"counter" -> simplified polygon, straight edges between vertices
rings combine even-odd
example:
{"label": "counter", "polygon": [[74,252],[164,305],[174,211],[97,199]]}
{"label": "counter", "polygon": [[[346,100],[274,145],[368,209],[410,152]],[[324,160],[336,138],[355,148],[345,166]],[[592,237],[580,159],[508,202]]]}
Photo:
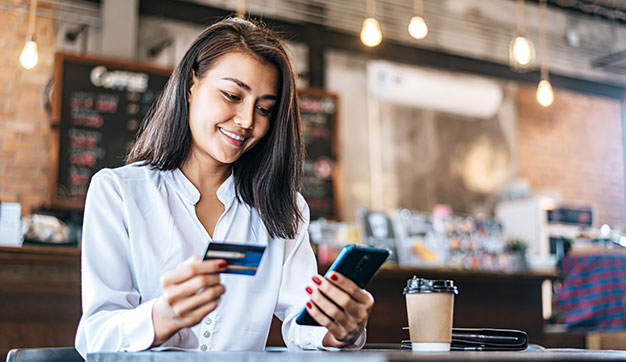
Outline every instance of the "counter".
{"label": "counter", "polygon": [[[403,290],[406,285],[406,281],[414,275],[432,279],[453,279],[459,290],[455,298],[453,325],[459,328],[497,328],[525,330],[529,337],[529,342],[544,345],[545,341],[543,313],[542,308],[542,283],[546,280],[554,279],[558,276],[552,272],[518,273],[488,272],[446,269],[439,269],[386,267],[380,270],[368,287],[376,301],[368,323],[368,343],[398,343],[408,338],[408,333],[401,328],[408,325]],[[269,346],[284,346],[280,335],[279,321],[275,319],[268,341]],[[326,270],[329,265],[322,265],[319,270]]]}
{"label": "counter", "polygon": [[[531,343],[544,344],[543,323],[541,307],[541,282],[556,276],[549,273],[521,274],[490,273],[441,269],[385,268],[378,273],[368,288],[377,300],[368,323],[368,343],[398,343],[409,336],[401,328],[407,324],[404,297],[401,292],[407,280],[413,275],[438,279],[453,279],[460,289],[455,302],[454,327],[484,327],[521,329],[527,332]],[[81,314],[80,291],[80,250],[75,248],[25,246],[20,248],[0,247],[0,341],[0,356],[6,354],[11,348],[72,346],[77,325]],[[268,346],[283,346],[279,321],[274,319],[268,340]],[[320,270],[325,270],[329,265],[321,265]]]}
{"label": "counter", "polygon": [[80,250],[75,248],[25,246],[20,248],[10,247],[0,247],[0,356],[4,356],[11,348],[38,347],[72,346],[81,311],[80,270]]}

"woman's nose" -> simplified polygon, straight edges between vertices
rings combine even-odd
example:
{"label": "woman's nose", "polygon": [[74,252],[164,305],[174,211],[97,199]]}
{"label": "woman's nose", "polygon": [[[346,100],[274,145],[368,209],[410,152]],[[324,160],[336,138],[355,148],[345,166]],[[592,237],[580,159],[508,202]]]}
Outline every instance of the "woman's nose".
{"label": "woman's nose", "polygon": [[234,119],[235,124],[244,129],[252,129],[254,121],[254,105],[243,105],[239,110]]}
{"label": "woman's nose", "polygon": [[250,117],[246,117],[244,118],[240,117],[236,117],[235,120],[235,124],[236,124],[243,129],[252,129],[253,127],[253,122]]}

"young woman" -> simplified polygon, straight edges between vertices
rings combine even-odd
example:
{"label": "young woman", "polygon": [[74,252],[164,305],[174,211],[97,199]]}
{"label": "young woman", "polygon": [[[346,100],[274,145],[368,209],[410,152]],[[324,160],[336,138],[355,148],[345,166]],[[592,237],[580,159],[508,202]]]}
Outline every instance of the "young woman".
{"label": "young woman", "polygon": [[[82,291],[83,313],[76,336],[76,347],[81,354],[100,351],[138,351],[153,348],[177,348],[195,350],[264,350],[273,314],[283,321],[282,332],[286,346],[295,349],[361,348],[365,342],[365,326],[373,304],[372,295],[338,273],[327,279],[316,273],[316,264],[307,233],[309,210],[298,190],[300,186],[303,150],[294,78],[290,63],[281,42],[274,33],[243,19],[230,18],[210,26],[196,39],[174,71],[162,95],[148,117],[124,167],[99,171],[92,179],[85,206],[82,252]],[[223,260],[202,261],[200,257],[210,242],[233,242],[267,246],[256,276],[220,274],[228,264]],[[303,306],[323,327],[300,326],[295,323],[295,318]]]}

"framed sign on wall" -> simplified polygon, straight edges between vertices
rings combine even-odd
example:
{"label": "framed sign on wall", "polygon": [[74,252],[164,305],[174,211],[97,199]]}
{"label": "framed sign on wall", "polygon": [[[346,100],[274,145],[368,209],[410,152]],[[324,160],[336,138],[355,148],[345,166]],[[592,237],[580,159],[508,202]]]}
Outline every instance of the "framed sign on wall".
{"label": "framed sign on wall", "polygon": [[328,219],[341,219],[339,180],[341,176],[337,154],[337,142],[339,138],[337,132],[338,96],[319,89],[300,89],[298,92],[300,112],[302,120],[306,155],[304,166],[303,188],[302,193],[309,206],[312,220],[322,217]]}
{"label": "framed sign on wall", "polygon": [[86,194],[91,177],[101,168],[121,166],[146,114],[163,89],[172,70],[133,62],[95,57],[89,57],[60,53],[55,56],[51,153],[50,190],[50,203],[52,208],[79,210],[83,208]]}

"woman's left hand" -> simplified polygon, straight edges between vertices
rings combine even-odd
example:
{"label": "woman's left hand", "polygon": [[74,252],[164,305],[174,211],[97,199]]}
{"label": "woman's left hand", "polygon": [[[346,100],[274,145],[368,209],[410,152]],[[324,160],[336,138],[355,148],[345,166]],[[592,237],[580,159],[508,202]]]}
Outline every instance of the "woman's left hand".
{"label": "woman's left hand", "polygon": [[323,345],[327,347],[343,347],[354,343],[363,331],[374,303],[372,295],[338,272],[331,272],[328,279],[318,275],[313,277],[314,286],[306,286],[306,292],[311,296],[311,302],[307,302],[306,308],[309,314],[322,326],[326,327],[328,331],[323,340]]}

